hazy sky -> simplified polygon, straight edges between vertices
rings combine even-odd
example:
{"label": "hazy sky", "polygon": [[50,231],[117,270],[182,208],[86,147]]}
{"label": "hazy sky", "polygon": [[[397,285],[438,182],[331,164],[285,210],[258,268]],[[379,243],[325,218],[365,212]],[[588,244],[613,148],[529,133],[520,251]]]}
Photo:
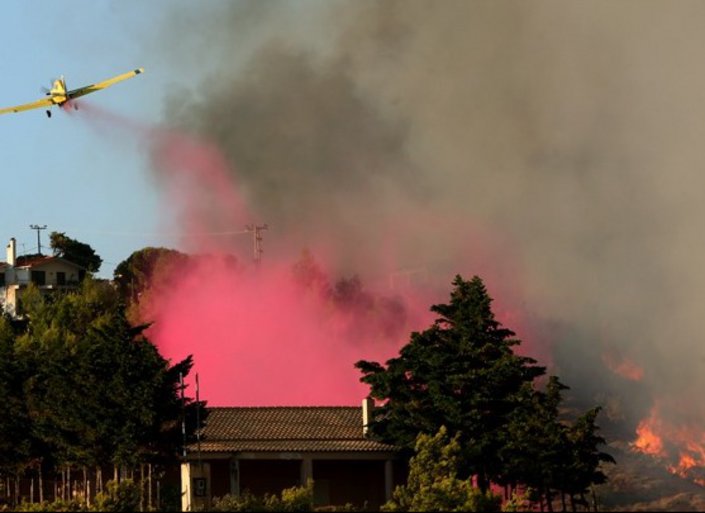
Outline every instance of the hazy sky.
{"label": "hazy sky", "polygon": [[[90,244],[105,259],[101,275],[112,276],[113,268],[133,251],[148,245],[174,245],[177,241],[168,235],[178,231],[178,227],[169,227],[168,217],[160,214],[159,196],[147,170],[147,160],[134,143],[117,144],[93,130],[80,120],[55,109],[51,120],[40,110],[0,116],[0,165],[4,182],[3,213],[0,223],[0,240],[17,237],[19,251],[36,252],[36,233],[28,228],[30,224],[46,224],[48,228],[43,234],[43,247],[48,246],[48,231],[57,230]],[[159,121],[165,108],[167,90],[180,84],[190,84],[199,79],[199,71],[173,63],[166,65],[149,38],[158,28],[165,8],[177,9],[180,1],[120,2],[64,2],[7,0],[2,3],[3,28],[0,32],[0,71],[4,77],[0,89],[0,105],[4,107],[34,101],[43,95],[40,87],[48,87],[52,78],[64,75],[69,88],[79,87],[143,66],[146,74],[84,99],[134,119],[150,123]]]}

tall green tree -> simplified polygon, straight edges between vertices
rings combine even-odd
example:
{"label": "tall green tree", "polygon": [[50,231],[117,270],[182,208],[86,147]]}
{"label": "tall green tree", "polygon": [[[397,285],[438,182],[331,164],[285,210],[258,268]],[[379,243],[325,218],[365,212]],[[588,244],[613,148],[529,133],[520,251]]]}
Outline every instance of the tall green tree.
{"label": "tall green tree", "polygon": [[551,376],[544,390],[539,390],[527,385],[522,392],[523,397],[518,406],[511,414],[509,423],[504,433],[504,444],[499,453],[504,465],[504,472],[497,482],[513,489],[520,485],[533,491],[530,497],[536,501],[542,501],[551,506],[553,499],[554,491],[561,491],[561,498],[565,501],[564,484],[572,456],[572,448],[568,438],[567,426],[559,419],[559,407],[562,401],[561,391],[568,389],[555,376]]}
{"label": "tall green tree", "polygon": [[183,265],[189,256],[173,249],[157,247],[146,247],[132,253],[128,258],[117,265],[114,272],[114,279],[121,297],[127,304],[133,301],[150,286],[155,276],[166,266]]}
{"label": "tall green tree", "polygon": [[580,502],[583,506],[588,506],[586,495],[593,486],[605,483],[608,479],[601,469],[603,463],[616,463],[612,456],[599,449],[607,442],[602,436],[598,434],[599,430],[596,419],[600,411],[599,406],[591,409],[576,419],[568,431],[568,437],[572,451],[572,457],[570,461],[563,488],[570,496],[572,509],[575,511],[576,502]]}
{"label": "tall green tree", "polygon": [[534,499],[544,502],[550,511],[556,497],[560,497],[562,511],[566,510],[568,497],[573,508],[577,501],[587,506],[585,495],[592,485],[604,483],[606,478],[600,467],[602,463],[615,463],[614,458],[600,450],[600,446],[605,444],[605,440],[597,434],[599,429],[595,421],[600,408],[594,408],[579,416],[561,415],[562,393],[569,389],[555,376],[550,376],[544,390],[526,388],[523,402],[514,412],[505,434],[505,444],[500,453],[505,465],[505,472],[499,483],[513,487],[520,484],[534,491]]}
{"label": "tall green tree", "polygon": [[452,436],[459,434],[463,477],[476,474],[481,490],[486,490],[491,480],[497,480],[503,473],[503,464],[499,455],[503,442],[501,434],[510,421],[510,415],[518,405],[523,387],[545,373],[545,368],[536,365],[536,360],[515,354],[512,348],[519,343],[511,330],[502,327],[492,312],[491,299],[481,279],[476,276],[468,281],[456,275],[449,303],[431,306],[431,310],[440,316],[426,331],[412,333],[410,342],[401,349],[399,357],[387,360],[386,367],[377,362],[361,361],[355,365],[363,372],[362,381],[370,385],[370,395],[382,403],[370,427],[371,432],[384,440],[412,450],[418,433],[435,434],[444,424]]}
{"label": "tall green tree", "polygon": [[16,474],[28,465],[31,442],[29,435],[29,419],[26,408],[22,386],[25,373],[21,361],[15,356],[14,335],[8,319],[0,316],[0,396],[3,413],[0,417],[0,474]]}
{"label": "tall green tree", "polygon": [[126,318],[124,308],[113,286],[87,278],[78,291],[46,297],[29,287],[25,296],[28,321],[26,329],[15,341],[15,352],[24,364],[23,387],[35,454],[43,457],[48,467],[104,465],[129,466],[145,462],[164,462],[177,456],[182,449],[181,421],[186,415],[190,434],[195,430],[195,404],[192,400],[180,401],[179,377],[188,375],[192,365],[191,357],[172,365],[161,356],[156,348],[144,335],[145,326],[132,327]]}
{"label": "tall green tree", "polygon": [[50,246],[55,256],[59,256],[84,268],[88,271],[94,273],[98,272],[102,264],[102,259],[91,246],[69,237],[63,232],[54,232],[50,232]]}
{"label": "tall green tree", "polygon": [[150,303],[157,303],[164,291],[175,285],[175,280],[182,279],[184,275],[183,271],[191,257],[176,250],[164,248],[145,247],[132,253],[128,258],[117,265],[114,272],[114,282],[122,302],[126,305],[126,313],[129,320],[136,325],[153,321],[149,311]]}

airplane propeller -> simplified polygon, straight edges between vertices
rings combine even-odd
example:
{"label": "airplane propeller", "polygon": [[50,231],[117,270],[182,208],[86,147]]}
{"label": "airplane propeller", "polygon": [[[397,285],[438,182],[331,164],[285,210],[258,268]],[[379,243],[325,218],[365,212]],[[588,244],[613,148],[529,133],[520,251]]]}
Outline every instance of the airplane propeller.
{"label": "airplane propeller", "polygon": [[49,83],[50,84],[49,87],[44,86],[40,86],[40,91],[46,95],[49,95],[54,82],[54,80],[50,80]]}
{"label": "airplane propeller", "polygon": [[51,89],[56,81],[57,80],[59,80],[57,78],[53,78],[49,80],[49,87],[43,86],[40,87],[41,92],[45,94],[46,95],[50,95]]}

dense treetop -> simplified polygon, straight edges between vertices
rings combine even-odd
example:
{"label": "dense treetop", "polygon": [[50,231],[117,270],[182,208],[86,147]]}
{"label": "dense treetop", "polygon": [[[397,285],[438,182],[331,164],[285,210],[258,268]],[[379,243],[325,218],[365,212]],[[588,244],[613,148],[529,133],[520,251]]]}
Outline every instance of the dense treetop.
{"label": "dense treetop", "polygon": [[55,231],[50,233],[50,246],[55,256],[61,257],[84,268],[88,271],[94,273],[98,272],[102,264],[102,259],[91,246],[71,238],[64,233]]}
{"label": "dense treetop", "polygon": [[415,332],[397,356],[383,364],[361,360],[356,365],[363,373],[361,380],[370,386],[370,395],[380,403],[369,430],[381,440],[406,448],[409,453],[413,450],[419,433],[434,436],[443,428],[459,443],[458,474],[462,479],[473,475],[482,491],[492,483],[515,487],[530,487],[537,490],[537,499],[551,501],[555,493],[581,498],[589,487],[605,479],[598,469],[600,463],[612,459],[597,449],[605,441],[596,434],[596,408],[573,420],[559,418],[562,391],[568,389],[555,377],[543,378],[546,371],[534,359],[516,354],[513,349],[519,342],[512,331],[501,326],[492,312],[491,299],[482,280],[476,276],[468,281],[456,275],[449,302],[432,306],[431,311],[440,315],[429,328],[421,332]]}

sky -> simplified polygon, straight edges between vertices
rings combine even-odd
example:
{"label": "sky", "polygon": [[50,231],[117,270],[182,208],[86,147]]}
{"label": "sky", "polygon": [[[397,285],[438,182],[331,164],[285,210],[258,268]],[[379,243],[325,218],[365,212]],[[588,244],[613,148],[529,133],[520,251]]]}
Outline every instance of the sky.
{"label": "sky", "polygon": [[[89,126],[78,117],[55,110],[50,120],[41,109],[0,117],[0,164],[6,184],[0,228],[0,240],[17,239],[19,253],[37,251],[37,233],[28,227],[32,224],[48,226],[41,234],[43,252],[47,252],[49,231],[58,231],[92,246],[104,261],[99,276],[112,277],[114,267],[134,251],[146,246],[173,247],[178,244],[178,229],[164,212],[158,189],[150,175],[146,155],[135,142],[127,139],[119,144]],[[0,33],[0,71],[5,78],[0,86],[0,106],[7,107],[33,101],[43,96],[41,87],[49,87],[53,78],[63,75],[69,89],[97,82],[139,67],[145,67],[146,73],[83,99],[145,124],[160,124],[166,107],[166,93],[175,87],[189,87],[201,80],[202,70],[163,59],[154,35],[161,25],[164,9],[178,9],[180,1],[128,2],[62,2],[59,9],[54,2],[9,0],[3,3],[4,28]]]}

